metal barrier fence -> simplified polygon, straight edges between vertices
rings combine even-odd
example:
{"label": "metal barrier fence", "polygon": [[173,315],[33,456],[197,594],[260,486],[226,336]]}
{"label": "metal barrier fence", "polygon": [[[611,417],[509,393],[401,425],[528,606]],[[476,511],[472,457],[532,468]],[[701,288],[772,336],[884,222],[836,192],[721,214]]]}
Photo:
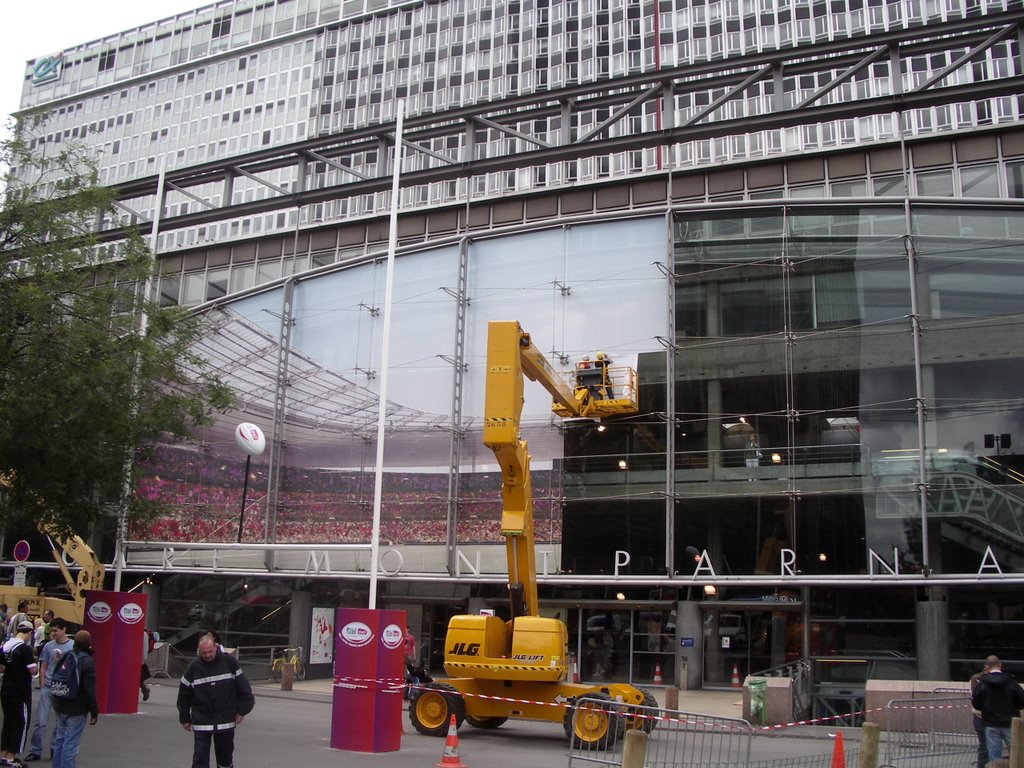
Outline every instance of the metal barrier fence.
{"label": "metal barrier fence", "polygon": [[972,721],[972,714],[969,695],[955,695],[892,700],[886,705],[884,731],[884,765],[894,768],[972,768],[976,765],[978,744]]}
{"label": "metal barrier fence", "polygon": [[[833,742],[818,739],[808,740],[804,746],[815,754],[793,754],[792,746],[784,750],[778,749],[780,742],[775,735],[753,727],[742,719],[717,717],[696,713],[630,706],[624,711],[609,702],[607,737],[584,744],[573,738],[569,749],[568,768],[599,768],[603,766],[620,766],[627,727],[642,727],[649,732],[644,764],[645,768],[722,768],[738,766],[749,768],[831,768],[833,755]],[[594,733],[593,723],[578,723],[577,718],[595,718],[595,712],[581,709],[573,713],[573,733],[587,732]],[[846,765],[857,766],[858,749],[844,749]]]}
{"label": "metal barrier fence", "polygon": [[[620,765],[626,727],[640,727],[649,732],[645,763],[646,768],[693,768],[709,766],[749,765],[753,730],[746,721],[677,711],[666,711],[651,707],[633,706],[622,708],[609,702],[607,737],[583,744],[576,738],[571,739],[568,768],[580,768],[584,766]],[[593,731],[592,727],[578,723],[580,718],[594,718],[592,710],[578,709],[573,712],[573,733]]]}

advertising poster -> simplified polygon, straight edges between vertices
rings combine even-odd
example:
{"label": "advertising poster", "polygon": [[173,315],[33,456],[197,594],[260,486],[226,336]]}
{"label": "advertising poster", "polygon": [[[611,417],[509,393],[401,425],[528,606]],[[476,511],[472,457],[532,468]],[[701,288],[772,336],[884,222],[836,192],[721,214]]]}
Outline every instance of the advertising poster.
{"label": "advertising poster", "polygon": [[123,592],[87,591],[83,628],[89,631],[92,637],[93,657],[96,667],[97,698],[100,712],[104,714],[132,714],[138,712],[140,670],[141,666],[144,624],[147,595]]}
{"label": "advertising poster", "polygon": [[333,660],[334,620],[334,608],[313,607],[312,612],[312,620],[309,664],[318,664],[329,663]]}
{"label": "advertising poster", "polygon": [[336,608],[334,627],[334,678],[331,741],[331,748],[361,752],[386,752],[399,750],[402,730],[402,691],[404,680],[404,638],[406,623],[406,611],[345,608]]}

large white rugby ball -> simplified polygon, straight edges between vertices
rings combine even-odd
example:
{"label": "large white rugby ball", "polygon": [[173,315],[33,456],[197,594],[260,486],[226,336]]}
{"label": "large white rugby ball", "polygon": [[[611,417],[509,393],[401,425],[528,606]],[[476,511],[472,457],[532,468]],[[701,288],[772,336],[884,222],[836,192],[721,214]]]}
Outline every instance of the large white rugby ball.
{"label": "large white rugby ball", "polygon": [[248,422],[239,424],[236,428],[234,433],[235,441],[239,448],[250,456],[263,454],[266,446],[265,435],[257,425]]}

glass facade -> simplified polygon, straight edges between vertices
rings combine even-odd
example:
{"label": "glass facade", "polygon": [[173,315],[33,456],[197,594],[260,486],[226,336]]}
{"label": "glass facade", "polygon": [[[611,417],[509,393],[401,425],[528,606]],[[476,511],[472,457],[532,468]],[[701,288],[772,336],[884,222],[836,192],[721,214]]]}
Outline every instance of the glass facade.
{"label": "glass facade", "polygon": [[[640,413],[602,423],[555,418],[541,386],[527,382],[522,431],[530,446],[543,611],[565,617],[583,678],[651,682],[685,675],[677,639],[697,641],[701,682],[714,686],[803,657],[857,659],[896,676],[922,652],[914,615],[921,601],[947,604],[951,674],[965,676],[976,659],[995,651],[1016,664],[1013,637],[1024,624],[1011,584],[1024,580],[1024,491],[1021,311],[1024,169],[1018,97],[962,95],[897,112],[841,116],[846,104],[925,91],[933,78],[962,88],[1020,74],[1020,39],[1009,33],[948,72],[969,45],[925,44],[929,54],[855,62],[851,51],[811,73],[786,66],[719,104],[720,89],[697,77],[713,68],[745,75],[755,58],[792,45],[820,46],[805,59],[829,60],[829,44],[866,33],[897,36],[936,24],[989,18],[1017,7],[1007,0],[779,2],[775,0],[444,0],[435,3],[376,0],[239,0],[212,5],[64,51],[58,71],[30,61],[22,103],[27,139],[38,152],[76,141],[96,151],[101,182],[126,185],[165,170],[200,169],[325,137],[372,137],[339,153],[167,192],[159,219],[335,186],[388,171],[390,147],[374,133],[404,100],[410,119],[466,121],[463,131],[422,130],[403,171],[466,164],[466,175],[402,187],[402,238],[391,306],[384,307],[387,193],[339,193],[315,202],[159,231],[155,294],[164,305],[199,307],[211,324],[200,350],[240,394],[239,408],[186,444],[155,446],[137,492],[169,504],[173,512],[132,530],[132,538],[153,541],[235,541],[242,486],[249,483],[246,541],[366,544],[372,536],[378,401],[388,365],[381,536],[391,567],[424,576],[420,583],[389,582],[389,597],[422,610],[425,654],[437,670],[447,616],[479,603],[501,606],[500,472],[481,439],[488,320],[518,320],[567,378],[580,357],[600,351],[639,374]],[[165,583],[165,624],[177,632],[213,620],[222,632],[280,639],[286,631],[287,592],[182,576]],[[620,142],[606,151],[493,171],[487,163],[524,147],[563,148],[595,133]],[[307,589],[323,604],[365,604],[363,583],[295,578],[289,589]],[[649,145],[648,136],[707,119],[750,119],[728,134]],[[246,471],[230,436],[239,420],[262,424],[272,447]],[[615,115],[614,91],[664,72],[678,85]],[[836,111],[802,125],[764,128],[761,120],[807,99]],[[552,91],[606,82],[609,87],[567,116]],[[157,195],[119,213],[122,224],[157,214]],[[501,126],[465,117],[459,110],[501,104]],[[355,555],[306,567],[352,573],[366,567]],[[699,602],[698,627],[676,615],[677,606]],[[385,311],[392,321],[389,360],[381,359]]]}

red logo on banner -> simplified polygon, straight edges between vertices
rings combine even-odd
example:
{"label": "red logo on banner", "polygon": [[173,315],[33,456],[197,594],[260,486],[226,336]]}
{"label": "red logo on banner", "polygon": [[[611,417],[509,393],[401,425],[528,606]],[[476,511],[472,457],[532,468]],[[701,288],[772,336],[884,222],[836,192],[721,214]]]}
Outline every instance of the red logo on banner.
{"label": "red logo on banner", "polygon": [[88,610],[88,616],[94,621],[98,623],[104,623],[112,618],[113,612],[109,604],[101,601],[97,601],[91,605]]}
{"label": "red logo on banner", "polygon": [[373,639],[373,633],[370,627],[366,624],[362,622],[351,622],[340,628],[339,637],[343,642],[352,647],[361,647],[370,643]]}
{"label": "red logo on banner", "polygon": [[127,624],[134,624],[141,620],[144,616],[144,610],[136,603],[125,603],[120,609],[118,613],[119,617]]}
{"label": "red logo on banner", "polygon": [[397,648],[404,643],[404,632],[397,624],[389,624],[382,630],[381,637],[381,641],[386,648],[393,649]]}

